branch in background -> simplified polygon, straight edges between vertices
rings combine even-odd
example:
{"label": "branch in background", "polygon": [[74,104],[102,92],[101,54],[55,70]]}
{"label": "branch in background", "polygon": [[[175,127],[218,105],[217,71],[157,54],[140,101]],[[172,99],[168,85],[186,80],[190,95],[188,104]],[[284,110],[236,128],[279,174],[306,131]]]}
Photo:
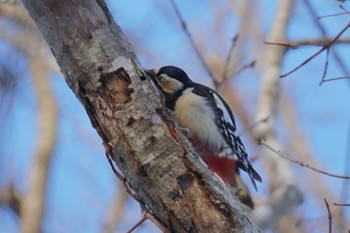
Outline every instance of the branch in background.
{"label": "branch in background", "polygon": [[7,187],[3,188],[0,193],[0,205],[5,205],[9,206],[12,211],[18,216],[22,215],[21,214],[22,199],[16,191],[15,192],[14,184],[11,182]]}
{"label": "branch in background", "polygon": [[222,76],[222,80],[224,80],[228,78],[228,69],[231,62],[232,55],[237,43],[237,41],[239,37],[238,33],[232,40],[232,42],[228,52],[227,56],[225,60],[223,72]]}
{"label": "branch in background", "polygon": [[[319,30],[322,35],[326,38],[329,38],[328,34],[325,28],[317,18],[317,14],[315,10],[308,0],[303,0],[304,3],[313,20],[314,23]],[[336,62],[339,66],[345,76],[346,75],[350,73],[350,72],[347,66],[342,59],[339,54],[336,50],[332,50],[331,53],[334,57]]]}
{"label": "branch in background", "polygon": [[332,233],[332,215],[330,210],[329,205],[326,199],[324,197],[324,201],[327,209],[329,224],[329,229],[328,233]]}
{"label": "branch in background", "polygon": [[43,64],[45,64],[41,58],[36,56],[29,56],[30,67],[34,85],[37,93],[38,103],[38,116],[37,121],[38,123],[37,138],[35,142],[36,146],[34,157],[29,171],[26,194],[23,199],[22,224],[22,231],[28,233],[34,233],[41,232],[42,219],[45,211],[46,197],[46,190],[49,173],[49,169],[52,156],[56,144],[57,132],[58,111],[47,74],[48,70]]}
{"label": "branch in background", "polygon": [[174,0],[170,0],[172,6],[177,16],[180,21],[182,28],[189,40],[191,45],[199,59],[205,69],[209,75],[213,80],[217,80],[216,79],[213,73],[209,67],[203,56],[196,45],[194,41],[192,36],[187,27],[187,25],[178,8]]}
{"label": "branch in background", "polygon": [[250,62],[249,63],[244,65],[237,70],[233,72],[228,76],[227,76],[219,81],[214,80],[214,83],[216,90],[219,90],[224,82],[228,80],[228,79],[233,77],[248,69],[253,68],[255,67],[256,61],[254,60]]}
{"label": "branch in background", "polygon": [[[287,214],[294,208],[301,203],[303,196],[298,183],[295,177],[292,167],[288,162],[281,158],[277,158],[264,148],[260,148],[259,153],[261,160],[268,169],[269,175],[270,190],[271,194],[268,200],[260,204],[252,212],[253,217],[261,228],[265,229],[275,224],[279,219]],[[279,77],[286,49],[279,46],[266,46],[263,56],[265,61],[262,64],[262,72],[258,102],[255,118],[257,122],[268,117],[268,121],[257,125],[254,129],[255,137],[265,137],[277,148],[281,148],[276,135],[276,122],[275,118],[277,106],[279,98],[280,87],[279,83],[280,81]],[[295,1],[289,0],[280,0],[276,9],[273,23],[267,38],[268,41],[286,41],[286,33]]]}
{"label": "branch in background", "polygon": [[[320,38],[321,39],[311,39],[297,40],[290,42],[286,43],[280,42],[264,42],[264,44],[272,45],[281,46],[285,47],[289,49],[298,49],[299,47],[306,46],[325,46],[330,43],[331,39],[327,38],[328,39],[324,39]],[[333,44],[348,44],[350,43],[350,39],[340,39],[340,38]]]}
{"label": "branch in background", "polygon": [[231,45],[228,52],[227,56],[225,60],[223,71],[223,73],[220,81],[213,79],[214,87],[215,85],[215,90],[219,90],[222,84],[228,77],[228,70],[230,63],[231,65],[231,60],[233,52],[236,46],[239,36],[237,33],[237,35],[233,37]]}
{"label": "branch in background", "polygon": [[131,229],[127,231],[127,233],[131,233],[143,223],[147,218],[145,213],[144,212],[142,219],[135,224]]}
{"label": "branch in background", "polygon": [[338,39],[350,26],[350,21],[332,40],[327,44],[324,46],[318,51],[303,62],[299,65],[290,71],[284,74],[280,75],[281,78],[283,78],[287,76],[296,71],[305,65],[309,62],[316,57],[325,50],[329,49]]}
{"label": "branch in background", "polygon": [[349,79],[350,77],[350,75],[347,76],[337,77],[334,78],[324,79],[322,83],[326,82],[339,80],[344,79]]}
{"label": "branch in background", "polygon": [[281,152],[275,149],[268,144],[266,143],[264,138],[258,138],[257,141],[258,145],[262,145],[271,151],[280,156],[286,159],[291,162],[295,163],[303,167],[305,167],[322,174],[333,177],[337,178],[346,179],[350,179],[350,176],[346,176],[338,175],[321,170],[313,167],[309,165],[304,162],[294,160],[289,157]]}
{"label": "branch in background", "polygon": [[115,225],[120,222],[123,215],[123,212],[124,208],[129,196],[122,182],[118,182],[118,195],[116,199],[114,195],[113,194],[113,199],[109,209],[109,214],[108,214],[103,227],[103,233],[112,233],[116,232]]}
{"label": "branch in background", "polygon": [[343,13],[350,14],[350,11],[346,9],[343,5],[339,5],[340,8],[344,11],[346,11]]}
{"label": "branch in background", "polygon": [[[47,61],[53,59],[46,59],[49,53],[42,43],[43,41],[37,30],[34,30],[35,25],[26,12],[21,3],[14,5],[1,5],[0,10],[1,14],[16,24],[19,28],[9,35],[3,35],[3,30],[1,34],[16,48],[19,49],[28,57],[30,73],[32,77],[35,90],[37,95],[38,109],[37,121],[38,125],[37,135],[35,143],[35,152],[29,173],[26,188],[26,193],[23,197],[21,205],[21,222],[22,232],[31,233],[41,232],[42,219],[44,215],[45,208],[47,180],[49,176],[49,167],[51,158],[56,141],[57,131],[57,122],[58,114],[57,109],[48,78],[47,74],[49,70]],[[26,36],[17,36],[23,31],[27,32]]]}
{"label": "branch in background", "polygon": [[320,85],[324,82],[327,72],[328,69],[329,57],[330,48],[329,47],[326,51],[326,61],[325,63],[323,75],[321,80],[319,84]]}
{"label": "branch in background", "polygon": [[332,203],[336,206],[350,206],[350,204],[334,203]]}
{"label": "branch in background", "polygon": [[[343,15],[350,14],[350,12],[341,5],[339,5],[340,8],[344,11],[346,11],[342,13],[338,13],[326,15],[318,17],[316,18],[320,20],[321,19],[329,17],[333,17]],[[337,1],[345,2],[345,0],[339,0]]]}
{"label": "branch in background", "polygon": [[333,17],[343,15],[349,14],[345,12],[342,13],[338,13],[321,16],[318,16],[317,18],[318,20],[323,19],[329,17]]}
{"label": "branch in background", "polygon": [[[300,124],[300,116],[295,108],[295,104],[291,100],[291,96],[285,96],[289,92],[285,91],[281,97],[279,105],[280,105],[279,109],[282,114],[283,123],[285,128],[284,131],[289,132],[289,139],[286,140],[290,142],[286,150],[291,151],[295,160],[304,161],[305,163],[312,164],[316,167],[322,167],[315,159],[319,156],[316,156],[309,147],[308,139],[304,133],[303,128]],[[332,184],[328,184],[324,179],[329,177],[321,176],[318,173],[311,170],[302,168],[302,171],[298,172],[299,176],[304,177],[303,181],[299,182],[305,193],[312,193],[316,194],[311,200],[318,205],[318,208],[323,208],[324,204],[323,198],[327,198],[327,200],[333,200],[337,199],[337,195],[332,187]],[[346,220],[342,212],[342,208],[332,211],[333,221],[333,231],[340,232],[344,232],[346,228]],[[346,179],[343,179],[342,182],[350,181]],[[304,204],[308,205],[308,199]],[[301,232],[307,231],[305,230]]]}

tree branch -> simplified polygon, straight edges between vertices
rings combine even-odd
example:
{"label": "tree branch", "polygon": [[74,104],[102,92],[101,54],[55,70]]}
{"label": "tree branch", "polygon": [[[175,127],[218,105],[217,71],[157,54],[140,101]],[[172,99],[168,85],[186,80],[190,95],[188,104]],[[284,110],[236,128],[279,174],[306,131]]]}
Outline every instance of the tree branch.
{"label": "tree branch", "polygon": [[260,232],[254,222],[250,219],[232,196],[195,155],[194,150],[174,124],[172,118],[163,111],[157,111],[161,106],[159,97],[139,66],[139,63],[128,42],[121,31],[112,18],[104,1],[96,0],[76,1],[72,0],[58,1],[48,1],[23,0],[25,6],[49,45],[65,77],[67,83],[84,106],[90,119],[103,141],[106,151],[117,164],[127,182],[154,216],[162,222],[172,232]]}
{"label": "tree branch", "polygon": [[[271,194],[268,201],[258,206],[251,214],[261,228],[265,229],[274,224],[279,219],[300,203],[302,199],[302,194],[299,187],[291,166],[288,162],[280,158],[273,157],[269,150],[263,149],[258,152],[263,159],[261,160],[268,166],[270,173],[269,181],[273,184],[270,186]],[[267,138],[274,148],[281,148],[276,135],[276,122],[275,117],[279,96],[280,87],[279,84],[279,76],[282,65],[283,59],[286,49],[279,46],[266,46],[262,73],[260,93],[258,97],[258,106],[255,118],[257,122],[268,117],[268,120],[257,125],[253,130],[257,138]],[[281,0],[278,5],[272,27],[269,33],[268,41],[286,41],[286,32],[293,7],[295,1],[287,0]]]}

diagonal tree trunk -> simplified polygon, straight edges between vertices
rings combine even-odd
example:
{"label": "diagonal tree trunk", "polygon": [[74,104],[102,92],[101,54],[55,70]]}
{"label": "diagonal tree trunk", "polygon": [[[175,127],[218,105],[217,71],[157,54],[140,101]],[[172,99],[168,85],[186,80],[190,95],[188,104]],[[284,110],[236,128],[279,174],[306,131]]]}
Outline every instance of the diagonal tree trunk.
{"label": "diagonal tree trunk", "polygon": [[103,0],[87,0],[83,1],[67,0],[54,1],[50,0],[23,0],[24,5],[42,33],[53,53],[69,86],[84,106],[90,119],[103,141],[106,151],[115,161],[125,177],[126,181],[156,218],[172,232],[260,232],[256,225],[229,193],[203,164],[197,158],[193,153],[193,149],[179,132],[168,114],[161,109],[159,98],[152,86],[139,67],[139,63],[128,42],[112,18]]}

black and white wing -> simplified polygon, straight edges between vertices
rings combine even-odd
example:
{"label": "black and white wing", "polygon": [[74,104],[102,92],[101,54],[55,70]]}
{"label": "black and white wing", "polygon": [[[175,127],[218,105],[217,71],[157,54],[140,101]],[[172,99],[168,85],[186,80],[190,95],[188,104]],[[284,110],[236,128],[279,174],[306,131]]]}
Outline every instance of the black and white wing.
{"label": "black and white wing", "polygon": [[233,114],[228,104],[224,101],[222,97],[213,90],[208,87],[199,84],[195,86],[192,92],[197,95],[204,97],[208,100],[211,107],[215,115],[215,123],[222,136],[227,144],[229,148],[227,148],[229,152],[227,155],[233,159],[237,156],[238,162],[237,166],[248,173],[251,180],[253,184],[255,189],[257,189],[256,185],[255,180],[261,182],[262,180],[259,174],[255,170],[248,159],[248,156],[245,148],[237,132],[237,131]]}

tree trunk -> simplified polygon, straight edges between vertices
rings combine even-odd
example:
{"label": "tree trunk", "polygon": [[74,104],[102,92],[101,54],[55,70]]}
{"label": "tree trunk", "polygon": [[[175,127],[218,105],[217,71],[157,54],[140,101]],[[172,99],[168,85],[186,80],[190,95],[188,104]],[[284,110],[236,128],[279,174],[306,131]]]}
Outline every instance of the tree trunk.
{"label": "tree trunk", "polygon": [[23,0],[25,6],[49,45],[69,86],[84,106],[90,119],[103,141],[106,151],[115,161],[125,177],[127,182],[158,220],[162,223],[172,232],[260,232],[256,225],[247,215],[237,202],[196,156],[192,147],[178,130],[168,114],[162,110],[157,93],[139,67],[139,63],[128,42],[112,18],[103,0],[88,0],[82,1],[64,0]]}

